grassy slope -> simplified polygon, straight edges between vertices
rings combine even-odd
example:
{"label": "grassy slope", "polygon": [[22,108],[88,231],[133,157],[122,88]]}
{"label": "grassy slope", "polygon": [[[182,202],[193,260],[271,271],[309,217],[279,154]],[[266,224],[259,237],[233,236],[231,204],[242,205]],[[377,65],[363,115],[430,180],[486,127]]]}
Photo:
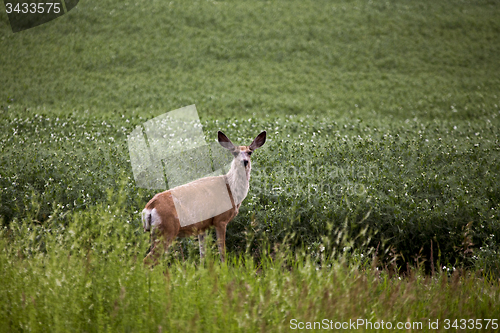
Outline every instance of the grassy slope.
{"label": "grassy slope", "polygon": [[247,114],[272,115],[320,113],[336,117],[349,113],[367,120],[379,116],[469,119],[488,114],[498,105],[500,29],[498,3],[494,1],[403,2],[389,1],[383,3],[364,1],[301,1],[253,2],[225,1],[172,2],[159,1],[84,1],[66,16],[43,26],[16,34],[10,33],[4,13],[1,27],[2,67],[0,99],[5,106],[8,97],[15,99],[13,104],[28,107],[43,106],[55,112],[90,109],[93,115],[118,111],[126,114],[137,108],[148,114],[156,114],[195,102],[203,115],[241,117]]}

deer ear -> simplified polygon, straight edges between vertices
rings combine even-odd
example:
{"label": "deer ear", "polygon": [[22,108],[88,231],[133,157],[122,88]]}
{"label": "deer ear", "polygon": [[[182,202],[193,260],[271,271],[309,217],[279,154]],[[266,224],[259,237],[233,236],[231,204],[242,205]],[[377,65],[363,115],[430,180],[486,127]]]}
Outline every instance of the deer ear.
{"label": "deer ear", "polygon": [[218,131],[218,141],[221,146],[225,148],[230,150],[234,150],[235,146],[234,145],[225,134],[220,131]]}
{"label": "deer ear", "polygon": [[266,131],[263,131],[256,137],[249,147],[250,150],[254,150],[260,147],[265,144],[266,138]]}

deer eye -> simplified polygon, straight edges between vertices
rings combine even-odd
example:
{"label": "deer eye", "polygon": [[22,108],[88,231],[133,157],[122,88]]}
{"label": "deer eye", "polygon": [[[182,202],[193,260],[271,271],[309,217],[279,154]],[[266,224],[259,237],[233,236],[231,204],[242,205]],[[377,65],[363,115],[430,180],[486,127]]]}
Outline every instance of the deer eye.
{"label": "deer eye", "polygon": [[253,152],[250,152],[246,153],[250,156],[252,153]]}

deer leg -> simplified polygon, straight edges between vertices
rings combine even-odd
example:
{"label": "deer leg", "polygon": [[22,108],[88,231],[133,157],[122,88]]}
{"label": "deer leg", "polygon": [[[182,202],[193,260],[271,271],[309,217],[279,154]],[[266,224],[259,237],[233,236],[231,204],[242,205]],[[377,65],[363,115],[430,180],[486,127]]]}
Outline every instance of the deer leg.
{"label": "deer leg", "polygon": [[204,232],[199,234],[198,235],[199,244],[200,252],[200,259],[203,259],[205,255],[206,243],[205,234]]}
{"label": "deer leg", "polygon": [[151,250],[145,258],[144,257],[143,263],[148,266],[153,266],[157,264],[159,258],[162,254],[161,248],[163,247],[163,252],[166,252],[173,240],[173,238],[167,238],[163,240],[161,236],[160,239],[157,239],[155,230],[153,228],[151,231],[151,240],[152,238]]}
{"label": "deer leg", "polygon": [[221,258],[221,262],[225,262],[225,242],[226,230],[226,226],[227,225],[223,224],[222,225],[216,226],[216,230],[217,240],[219,251]]}
{"label": "deer leg", "polygon": [[144,259],[143,261],[144,265],[152,267],[158,263],[158,259],[161,254],[161,251],[158,249],[160,241],[153,243],[151,250]]}
{"label": "deer leg", "polygon": [[153,249],[155,245],[155,239],[154,232],[152,229],[150,232],[150,245],[147,251],[146,252],[145,256],[147,256]]}
{"label": "deer leg", "polygon": [[147,253],[146,252],[146,256],[142,262],[146,265],[152,266],[156,264],[157,259],[155,255],[157,243],[156,235],[156,231],[154,227],[150,229],[150,246]]}

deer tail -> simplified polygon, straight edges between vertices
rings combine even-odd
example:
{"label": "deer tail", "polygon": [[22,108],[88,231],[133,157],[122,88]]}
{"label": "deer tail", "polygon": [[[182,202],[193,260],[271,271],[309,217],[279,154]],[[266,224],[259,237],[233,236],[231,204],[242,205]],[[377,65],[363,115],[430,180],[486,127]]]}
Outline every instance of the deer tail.
{"label": "deer tail", "polygon": [[148,209],[144,209],[142,212],[142,220],[144,231],[145,232],[150,230],[151,226],[151,221],[152,217],[151,216],[152,211]]}

